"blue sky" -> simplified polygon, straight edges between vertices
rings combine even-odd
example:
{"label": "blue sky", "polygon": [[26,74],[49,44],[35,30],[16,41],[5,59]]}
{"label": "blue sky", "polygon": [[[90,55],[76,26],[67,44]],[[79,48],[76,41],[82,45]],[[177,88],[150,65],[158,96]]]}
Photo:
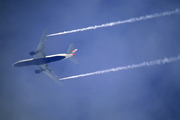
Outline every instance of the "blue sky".
{"label": "blue sky", "polygon": [[[175,62],[163,65],[159,65],[126,70],[98,75],[90,76],[63,81],[64,86],[61,86],[44,74],[34,74],[34,70],[39,68],[36,66],[17,68],[12,67],[12,64],[20,60],[30,58],[29,52],[35,50],[38,44],[44,29],[48,28],[48,34],[66,31],[115,21],[124,20],[145,15],[170,11],[180,8],[180,2],[177,0],[140,0],[136,1],[128,0],[78,0],[74,1],[66,0],[45,0],[33,1],[8,0],[0,2],[0,21],[1,25],[0,30],[0,45],[1,49],[0,54],[1,62],[0,67],[1,76],[0,74],[1,96],[0,102],[1,110],[0,115],[1,119],[38,120],[47,120],[52,119],[56,120],[63,119],[69,120],[72,119],[77,120],[81,119],[92,120],[100,119],[109,120],[117,120],[121,119],[130,120],[157,120],[161,119],[166,120],[176,120],[180,119],[179,110],[180,112],[180,93],[180,87],[179,62]],[[169,16],[151,19],[104,28],[50,37],[47,38],[46,47],[46,55],[65,53],[72,42],[78,50],[75,56],[80,64],[77,65],[68,60],[51,63],[49,65],[56,75],[60,78],[68,76],[87,73],[116,67],[129,65],[159,59],[166,57],[171,57],[179,55],[180,23],[179,25],[180,16],[178,14]]]}

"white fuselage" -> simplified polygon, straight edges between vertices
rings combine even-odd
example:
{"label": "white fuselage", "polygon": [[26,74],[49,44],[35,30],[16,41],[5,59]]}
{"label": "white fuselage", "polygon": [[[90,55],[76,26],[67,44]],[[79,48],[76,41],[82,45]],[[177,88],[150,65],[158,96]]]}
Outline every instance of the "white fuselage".
{"label": "white fuselage", "polygon": [[32,65],[39,65],[46,64],[52,62],[61,60],[69,58],[73,56],[72,54],[54,54],[56,55],[51,55],[44,57],[46,58],[32,59],[34,58],[22,60],[17,62],[13,64],[13,66],[18,67],[20,67]]}

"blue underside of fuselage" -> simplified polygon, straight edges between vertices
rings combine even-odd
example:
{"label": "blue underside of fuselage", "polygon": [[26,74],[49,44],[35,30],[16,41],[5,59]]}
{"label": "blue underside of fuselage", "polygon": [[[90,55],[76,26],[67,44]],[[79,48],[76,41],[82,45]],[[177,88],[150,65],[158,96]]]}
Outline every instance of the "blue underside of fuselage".
{"label": "blue underside of fuselage", "polygon": [[58,61],[63,59],[66,57],[64,56],[54,56],[56,57],[51,57],[45,58],[35,59],[27,61],[22,62],[18,62],[13,65],[16,67],[20,67],[32,65],[39,65],[46,64],[52,62]]}

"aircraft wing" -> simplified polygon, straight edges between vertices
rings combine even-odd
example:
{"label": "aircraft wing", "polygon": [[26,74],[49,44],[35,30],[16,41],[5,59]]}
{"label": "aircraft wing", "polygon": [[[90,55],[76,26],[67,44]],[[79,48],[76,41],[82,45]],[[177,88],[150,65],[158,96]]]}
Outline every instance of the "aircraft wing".
{"label": "aircraft wing", "polygon": [[45,51],[45,45],[46,37],[47,29],[46,29],[43,34],[42,36],[39,44],[36,51],[34,52],[37,54],[34,55],[34,59],[43,58],[47,57],[46,56]]}
{"label": "aircraft wing", "polygon": [[38,65],[41,70],[47,75],[57,82],[62,85],[62,84],[58,78],[57,79],[57,75],[56,77],[55,75],[48,65],[49,64],[45,64],[41,65]]}

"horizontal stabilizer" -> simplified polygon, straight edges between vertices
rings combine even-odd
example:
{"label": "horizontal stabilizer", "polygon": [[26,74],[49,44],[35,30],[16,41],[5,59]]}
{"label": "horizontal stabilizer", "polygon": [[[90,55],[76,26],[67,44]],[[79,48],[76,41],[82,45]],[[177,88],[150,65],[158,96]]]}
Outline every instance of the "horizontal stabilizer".
{"label": "horizontal stabilizer", "polygon": [[74,58],[76,57],[71,56],[73,57],[68,58],[76,64],[78,64],[78,61]]}

